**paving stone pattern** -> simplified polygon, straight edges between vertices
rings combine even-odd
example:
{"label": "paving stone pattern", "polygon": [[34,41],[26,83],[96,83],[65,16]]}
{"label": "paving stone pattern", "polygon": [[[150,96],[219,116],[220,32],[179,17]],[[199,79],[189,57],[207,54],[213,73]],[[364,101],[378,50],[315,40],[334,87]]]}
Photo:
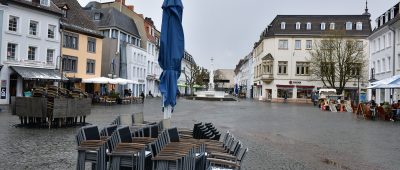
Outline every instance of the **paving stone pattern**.
{"label": "paving stone pattern", "polygon": [[[247,156],[242,168],[251,170],[266,169],[347,169],[355,170],[384,169],[398,169],[400,165],[400,122],[367,121],[350,113],[339,113],[323,112],[310,105],[300,104],[287,104],[267,103],[249,100],[242,100],[238,102],[213,102],[179,99],[173,115],[172,124],[176,126],[192,128],[194,122],[213,122],[222,132],[229,130],[242,141],[245,147],[249,147],[250,152]],[[43,129],[25,128],[18,128],[13,125],[20,123],[18,118],[3,110],[0,114],[0,169],[75,169],[77,156],[75,138],[76,128]],[[162,118],[160,99],[147,99],[144,105],[137,105],[93,106],[92,114],[87,118],[87,122],[103,127],[108,124],[119,114],[126,114],[144,110],[145,120],[158,121]]]}

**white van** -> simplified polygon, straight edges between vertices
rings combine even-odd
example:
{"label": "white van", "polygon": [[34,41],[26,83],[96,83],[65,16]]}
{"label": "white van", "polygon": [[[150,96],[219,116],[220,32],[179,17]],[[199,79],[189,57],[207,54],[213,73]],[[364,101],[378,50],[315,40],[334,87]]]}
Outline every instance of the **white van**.
{"label": "white van", "polygon": [[323,99],[327,97],[328,96],[338,95],[336,93],[336,89],[320,89],[318,90],[319,98],[319,99]]}

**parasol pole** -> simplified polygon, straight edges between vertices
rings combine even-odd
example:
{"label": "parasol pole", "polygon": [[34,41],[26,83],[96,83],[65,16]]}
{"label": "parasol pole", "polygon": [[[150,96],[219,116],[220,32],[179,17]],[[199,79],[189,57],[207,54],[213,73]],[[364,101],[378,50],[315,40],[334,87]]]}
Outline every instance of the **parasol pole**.
{"label": "parasol pole", "polygon": [[164,116],[163,123],[163,127],[164,129],[172,127],[171,126],[171,122],[170,122],[172,110],[172,106],[171,105],[165,106],[164,101],[163,103],[164,99],[165,96],[163,94],[162,103],[164,104],[162,104]]}

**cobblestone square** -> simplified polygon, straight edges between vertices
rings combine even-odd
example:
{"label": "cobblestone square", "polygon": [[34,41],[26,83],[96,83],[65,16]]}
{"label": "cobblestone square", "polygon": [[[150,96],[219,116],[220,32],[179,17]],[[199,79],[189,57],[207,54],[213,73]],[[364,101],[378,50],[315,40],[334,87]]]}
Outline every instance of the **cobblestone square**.
{"label": "cobblestone square", "polygon": [[[267,103],[249,100],[243,100],[236,102],[213,102],[179,99],[172,120],[173,126],[192,128],[194,122],[212,122],[222,132],[229,130],[250,149],[242,169],[361,169],[365,170],[372,169],[398,169],[400,165],[398,159],[400,155],[400,135],[398,122],[368,121],[347,112],[323,112],[309,104],[289,104]],[[76,128],[43,129],[23,128],[14,127],[20,122],[18,118],[5,111],[0,114],[0,169],[75,169],[77,156],[75,138]],[[145,120],[158,121],[162,118],[160,99],[154,99],[146,100],[145,105],[125,105],[103,106],[97,105],[93,106],[92,113],[87,119],[89,123],[103,127],[108,124],[119,114],[126,114],[144,110]]]}

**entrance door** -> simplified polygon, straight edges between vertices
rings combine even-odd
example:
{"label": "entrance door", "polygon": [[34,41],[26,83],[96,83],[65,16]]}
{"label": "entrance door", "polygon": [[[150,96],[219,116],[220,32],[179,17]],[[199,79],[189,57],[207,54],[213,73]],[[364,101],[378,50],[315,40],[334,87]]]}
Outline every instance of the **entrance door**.
{"label": "entrance door", "polygon": [[15,97],[17,92],[17,82],[18,76],[15,74],[11,75],[10,76],[10,83],[9,88],[10,98],[9,100],[11,104],[11,98],[12,96]]}
{"label": "entrance door", "polygon": [[271,100],[272,98],[272,89],[265,89],[266,98],[267,100]]}

